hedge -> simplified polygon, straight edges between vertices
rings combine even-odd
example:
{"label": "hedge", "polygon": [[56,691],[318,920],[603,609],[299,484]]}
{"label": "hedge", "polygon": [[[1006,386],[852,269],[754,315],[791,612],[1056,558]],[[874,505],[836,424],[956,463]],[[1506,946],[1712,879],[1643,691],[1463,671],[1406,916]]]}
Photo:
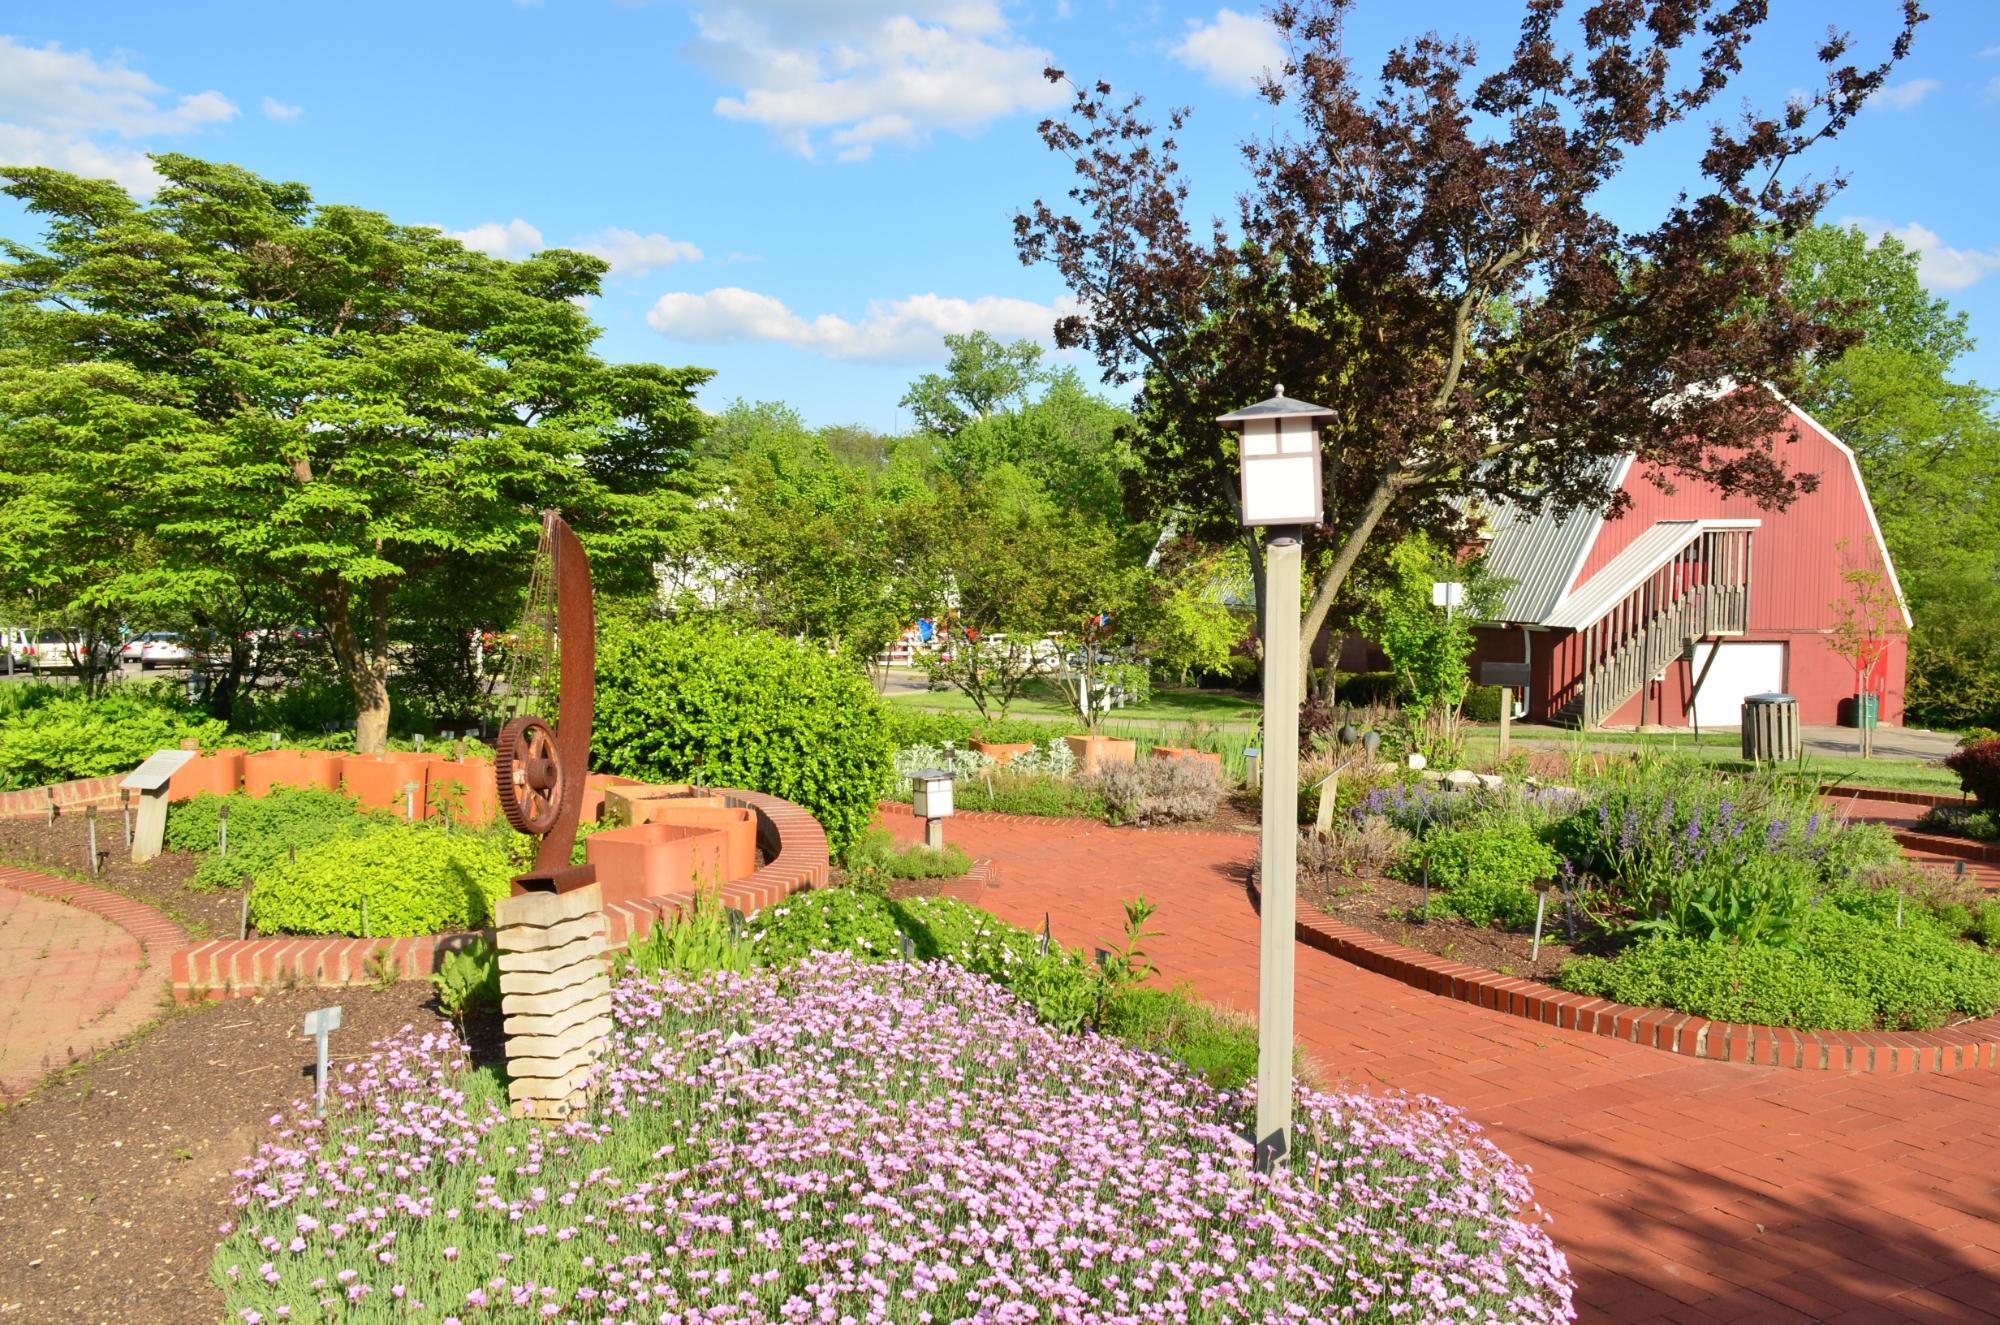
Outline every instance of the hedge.
{"label": "hedge", "polygon": [[593,768],[656,782],[700,779],[711,785],[741,787],[787,799],[813,813],[825,830],[831,852],[840,856],[872,819],[879,791],[889,775],[892,750],[884,704],[861,674],[820,650],[761,631],[738,631],[719,621],[613,624],[599,639]]}

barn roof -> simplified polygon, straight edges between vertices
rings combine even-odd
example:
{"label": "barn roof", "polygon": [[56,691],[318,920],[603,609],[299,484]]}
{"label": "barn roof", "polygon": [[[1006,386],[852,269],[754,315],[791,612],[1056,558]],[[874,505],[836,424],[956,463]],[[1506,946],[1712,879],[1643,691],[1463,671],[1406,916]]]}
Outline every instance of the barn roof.
{"label": "barn roof", "polygon": [[[1601,511],[1577,508],[1529,511],[1511,503],[1482,507],[1484,529],[1489,539],[1485,551],[1485,566],[1492,575],[1514,582],[1503,596],[1497,617],[1502,621],[1531,624],[1544,622],[1563,599],[1589,551],[1603,518]],[[1629,455],[1619,459],[1609,480],[1613,488],[1621,483],[1633,460]]]}

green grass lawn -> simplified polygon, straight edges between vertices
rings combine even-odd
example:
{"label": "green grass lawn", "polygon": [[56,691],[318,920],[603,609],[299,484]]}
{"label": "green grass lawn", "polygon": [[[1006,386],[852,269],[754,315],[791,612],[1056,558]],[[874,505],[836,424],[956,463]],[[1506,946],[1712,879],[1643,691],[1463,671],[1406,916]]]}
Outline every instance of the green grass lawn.
{"label": "green grass lawn", "polygon": [[[1640,753],[1698,759],[1729,772],[1750,772],[1753,766],[1740,758],[1740,736],[1736,733],[1703,733],[1698,744],[1691,733],[1642,734],[1636,733],[1593,733],[1586,739],[1541,728],[1515,729],[1535,742],[1533,748],[1569,755],[1578,752],[1610,755]],[[1811,753],[1802,761],[1789,762],[1785,768],[1808,774],[1827,784],[1956,794],[1961,790],[1957,775],[1939,766],[1906,759]],[[1497,757],[1497,727],[1481,727],[1468,730],[1465,759],[1475,768],[1489,768]]]}
{"label": "green grass lawn", "polygon": [[[1259,700],[1229,692],[1156,688],[1146,702],[1114,710],[1106,722],[1117,724],[1179,725],[1200,722],[1221,726],[1250,726],[1258,721],[1262,709]],[[1032,681],[1009,708],[1008,718],[1074,720],[1071,709],[1056,687],[1045,681]],[[967,713],[975,711],[971,700],[955,689],[890,695],[889,702],[936,712]]]}

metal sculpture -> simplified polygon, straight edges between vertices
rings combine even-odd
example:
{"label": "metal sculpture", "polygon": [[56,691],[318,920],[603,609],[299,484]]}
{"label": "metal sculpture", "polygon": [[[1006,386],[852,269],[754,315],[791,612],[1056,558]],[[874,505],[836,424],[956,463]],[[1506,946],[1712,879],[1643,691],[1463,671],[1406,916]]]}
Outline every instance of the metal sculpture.
{"label": "metal sculpture", "polygon": [[[580,818],[590,750],[595,671],[594,611],[588,559],[580,543],[560,514],[544,511],[541,537],[531,574],[525,609],[508,668],[506,702],[514,715],[503,725],[496,740],[495,771],[498,803],[509,823],[520,832],[540,839],[533,867],[513,880],[514,892],[568,892],[594,882],[594,866],[570,864]],[[536,713],[553,684],[559,708],[554,726]]]}

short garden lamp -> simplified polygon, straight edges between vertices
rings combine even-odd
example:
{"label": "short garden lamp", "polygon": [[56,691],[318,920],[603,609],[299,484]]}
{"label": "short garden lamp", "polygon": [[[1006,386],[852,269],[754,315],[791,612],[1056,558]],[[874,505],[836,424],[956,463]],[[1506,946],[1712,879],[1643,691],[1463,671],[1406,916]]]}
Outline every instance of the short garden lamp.
{"label": "short garden lamp", "polygon": [[912,775],[913,809],[915,816],[925,821],[925,844],[935,850],[944,846],[942,820],[953,813],[953,774],[946,770],[922,770]]}
{"label": "short garden lamp", "polygon": [[1320,429],[1335,417],[1334,411],[1307,402],[1288,398],[1280,385],[1272,398],[1220,417],[1216,421],[1239,433],[1241,521],[1245,527],[1320,525],[1324,512]]}

